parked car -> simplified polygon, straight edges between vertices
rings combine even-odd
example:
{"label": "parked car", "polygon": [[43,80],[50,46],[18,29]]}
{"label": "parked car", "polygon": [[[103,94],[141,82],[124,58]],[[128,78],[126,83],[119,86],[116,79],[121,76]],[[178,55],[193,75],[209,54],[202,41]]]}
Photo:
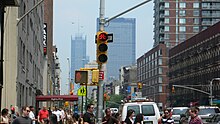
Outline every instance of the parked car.
{"label": "parked car", "polygon": [[[199,106],[198,109],[199,107],[199,111],[198,116],[202,119],[203,123],[207,123],[208,120],[212,119],[215,114],[220,113],[220,111],[218,107],[212,106]],[[187,116],[187,117],[189,121],[190,119],[189,111],[186,111],[185,115]]]}
{"label": "parked car", "polygon": [[181,115],[186,113],[186,111],[190,108],[186,107],[173,107],[172,110],[172,117],[174,120],[174,122],[175,124],[179,124],[180,116]]}
{"label": "parked car", "polygon": [[207,120],[205,120],[207,121],[203,123],[206,124],[220,124],[220,113],[216,113],[218,114],[214,114],[212,118]]}
{"label": "parked car", "polygon": [[212,106],[200,106],[199,109],[199,113],[198,114],[201,118],[204,123],[207,122],[205,121],[212,118],[214,114],[219,113],[220,113],[220,111],[218,107]]}

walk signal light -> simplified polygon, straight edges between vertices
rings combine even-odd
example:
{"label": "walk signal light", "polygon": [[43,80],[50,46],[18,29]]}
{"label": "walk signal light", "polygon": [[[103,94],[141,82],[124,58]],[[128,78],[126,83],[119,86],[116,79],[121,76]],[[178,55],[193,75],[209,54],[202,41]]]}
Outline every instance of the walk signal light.
{"label": "walk signal light", "polygon": [[108,46],[108,41],[107,43],[108,39],[108,35],[107,32],[102,31],[98,31],[100,32],[97,32],[97,40],[96,38],[97,42],[97,63],[102,64],[107,62],[108,58],[107,54]]}
{"label": "walk signal light", "polygon": [[139,82],[136,84],[138,85],[138,89],[142,89],[142,84],[143,83]]}
{"label": "walk signal light", "polygon": [[88,83],[88,71],[82,70],[76,70],[75,73],[75,83]]}
{"label": "walk signal light", "polygon": [[172,88],[172,93],[175,93],[175,89],[173,85]]}

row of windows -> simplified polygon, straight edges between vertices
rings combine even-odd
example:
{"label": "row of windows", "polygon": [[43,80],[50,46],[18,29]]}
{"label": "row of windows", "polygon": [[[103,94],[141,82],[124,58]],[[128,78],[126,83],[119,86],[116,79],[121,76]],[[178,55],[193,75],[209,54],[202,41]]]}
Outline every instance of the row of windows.
{"label": "row of windows", "polygon": [[159,56],[162,56],[162,49],[161,49],[157,51],[156,51],[144,59],[138,63],[138,67],[140,67],[153,60]]}
{"label": "row of windows", "polygon": [[[200,16],[200,10],[193,10],[193,16]],[[180,10],[179,12],[179,16],[186,16],[186,10]],[[164,12],[164,16],[169,16],[170,15],[169,10],[165,10]],[[190,12],[191,12],[191,11],[190,10]]]}
{"label": "row of windows", "polygon": [[[186,26],[179,26],[179,32],[186,32]],[[193,26],[193,32],[196,32],[194,33],[199,32],[199,26]],[[164,25],[164,31],[168,31],[166,32],[170,31],[170,26],[166,25],[165,27]]]}
{"label": "row of windows", "polygon": [[[142,73],[139,73],[140,77],[142,76],[143,78],[140,79],[143,80],[144,80],[157,75],[159,74],[163,74],[163,68],[161,67],[157,68],[154,69],[149,71],[150,70],[144,70],[144,68]],[[140,70],[142,70],[141,68]],[[145,72],[146,72],[146,73],[145,74]]]}
{"label": "row of windows", "polygon": [[206,60],[208,60],[216,56],[220,56],[220,50],[217,46],[216,48],[211,50],[211,51],[204,52],[195,57],[193,57],[186,61],[180,62],[179,62],[173,66],[171,66],[171,70],[176,70],[187,67],[188,66],[198,63],[202,62]]}
{"label": "row of windows", "polygon": [[[180,2],[179,4],[179,8],[186,8],[186,3],[184,2]],[[193,3],[193,8],[199,8],[200,6],[200,4],[198,3]],[[165,2],[164,6],[165,8],[169,8],[170,6],[168,2]]]}

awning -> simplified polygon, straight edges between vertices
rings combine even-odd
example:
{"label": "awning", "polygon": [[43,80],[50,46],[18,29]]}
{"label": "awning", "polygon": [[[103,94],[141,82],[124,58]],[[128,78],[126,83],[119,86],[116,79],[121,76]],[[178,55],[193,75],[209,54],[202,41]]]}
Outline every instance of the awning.
{"label": "awning", "polygon": [[78,96],[76,95],[47,95],[43,96],[36,96],[36,101],[78,101]]}

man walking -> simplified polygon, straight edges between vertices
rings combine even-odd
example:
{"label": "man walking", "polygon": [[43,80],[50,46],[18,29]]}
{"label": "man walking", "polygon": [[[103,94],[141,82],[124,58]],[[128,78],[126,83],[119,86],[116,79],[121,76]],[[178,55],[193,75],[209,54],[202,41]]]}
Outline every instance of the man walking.
{"label": "man walking", "polygon": [[194,107],[192,107],[191,109],[190,107],[189,113],[191,117],[190,122],[189,120],[189,124],[203,124],[202,120],[198,117],[197,112],[198,114],[198,110]]}
{"label": "man walking", "polygon": [[49,113],[47,109],[46,110],[46,106],[43,106],[43,109],[39,111],[38,116],[38,122],[43,123],[43,124],[49,122]]}
{"label": "man walking", "polygon": [[93,113],[94,109],[94,104],[88,104],[87,107],[87,111],[84,115],[83,117],[84,123],[85,124],[95,124],[95,117]]}
{"label": "man walking", "polygon": [[28,106],[24,106],[23,108],[22,106],[22,116],[16,118],[12,123],[13,124],[31,124],[32,122],[32,121],[29,117],[30,108]]}
{"label": "man walking", "polygon": [[102,123],[105,124],[119,124],[119,120],[118,120],[114,117],[112,115],[110,108],[107,108],[105,111],[106,116],[102,119]]}

